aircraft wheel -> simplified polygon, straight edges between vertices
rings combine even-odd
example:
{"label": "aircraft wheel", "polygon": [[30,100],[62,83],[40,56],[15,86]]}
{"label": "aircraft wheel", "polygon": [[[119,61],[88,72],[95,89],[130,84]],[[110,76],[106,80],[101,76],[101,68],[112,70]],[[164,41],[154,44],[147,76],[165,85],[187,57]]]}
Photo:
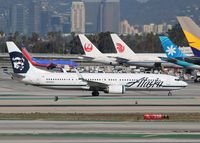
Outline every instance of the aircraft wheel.
{"label": "aircraft wheel", "polygon": [[54,100],[55,102],[58,101],[59,97],[58,99],[58,96],[55,96]]}
{"label": "aircraft wheel", "polygon": [[172,94],[169,90],[168,95],[168,96],[172,96]]}
{"label": "aircraft wheel", "polygon": [[97,91],[93,91],[92,94],[92,96],[99,96],[99,92]]}

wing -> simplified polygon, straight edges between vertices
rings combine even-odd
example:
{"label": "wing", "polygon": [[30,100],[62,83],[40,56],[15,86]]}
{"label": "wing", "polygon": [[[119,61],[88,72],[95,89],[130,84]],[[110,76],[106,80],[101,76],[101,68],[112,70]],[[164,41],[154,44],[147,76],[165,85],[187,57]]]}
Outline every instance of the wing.
{"label": "wing", "polygon": [[120,64],[123,64],[128,62],[129,60],[125,58],[119,57],[115,57],[117,62]]}
{"label": "wing", "polygon": [[159,57],[161,60],[172,63],[176,63],[178,60],[174,58],[163,57]]}
{"label": "wing", "polygon": [[101,82],[87,80],[86,78],[85,80],[76,68],[75,70],[78,76],[79,80],[81,80],[87,83],[87,84],[91,90],[103,90],[107,89],[109,85]]}

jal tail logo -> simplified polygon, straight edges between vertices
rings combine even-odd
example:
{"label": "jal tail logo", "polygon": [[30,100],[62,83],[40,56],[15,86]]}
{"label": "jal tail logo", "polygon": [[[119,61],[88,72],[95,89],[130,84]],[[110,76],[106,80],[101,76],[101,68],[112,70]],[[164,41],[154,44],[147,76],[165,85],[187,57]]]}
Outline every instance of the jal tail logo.
{"label": "jal tail logo", "polygon": [[125,49],[125,45],[124,47],[121,43],[116,43],[116,47],[119,52],[119,53],[123,53]]}
{"label": "jal tail logo", "polygon": [[89,52],[91,52],[93,48],[93,45],[90,43],[85,43],[84,46],[84,51]]}

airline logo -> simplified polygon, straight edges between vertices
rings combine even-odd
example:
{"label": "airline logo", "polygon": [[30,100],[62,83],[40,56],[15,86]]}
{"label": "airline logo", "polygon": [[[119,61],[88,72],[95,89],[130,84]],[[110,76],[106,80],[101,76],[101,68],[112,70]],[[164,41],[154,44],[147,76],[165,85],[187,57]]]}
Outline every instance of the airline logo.
{"label": "airline logo", "polygon": [[128,82],[126,85],[126,87],[130,87],[136,85],[134,86],[139,87],[152,88],[157,87],[162,87],[162,86],[164,82],[163,80],[162,82],[162,80],[158,78],[154,79],[150,79],[147,77],[142,77],[142,78],[137,80],[134,82]]}
{"label": "airline logo", "polygon": [[89,52],[91,52],[93,49],[93,47],[91,43],[85,43],[84,46],[84,51]]}
{"label": "airline logo", "polygon": [[28,62],[21,53],[17,52],[13,52],[11,53],[10,54],[11,59],[12,63],[12,64],[14,71],[14,73],[25,73],[27,72],[29,68],[29,64]]}
{"label": "airline logo", "polygon": [[169,46],[168,46],[166,51],[168,55],[174,56],[172,55],[176,54],[176,48],[173,47],[173,45]]}
{"label": "airline logo", "polygon": [[125,49],[125,45],[124,47],[121,43],[116,43],[116,47],[119,53],[123,53]]}

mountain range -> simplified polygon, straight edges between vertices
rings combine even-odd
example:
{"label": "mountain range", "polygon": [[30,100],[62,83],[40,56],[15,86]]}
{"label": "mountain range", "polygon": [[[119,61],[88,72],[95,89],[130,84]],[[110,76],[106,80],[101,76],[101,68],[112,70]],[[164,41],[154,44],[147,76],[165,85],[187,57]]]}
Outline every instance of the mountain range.
{"label": "mountain range", "polygon": [[174,24],[177,23],[176,16],[189,16],[193,18],[196,22],[200,24],[200,0],[122,0],[120,1],[121,13],[121,20],[126,19],[128,20],[130,24],[139,25],[147,24],[151,23],[155,23],[157,24],[165,22],[170,24]]}

